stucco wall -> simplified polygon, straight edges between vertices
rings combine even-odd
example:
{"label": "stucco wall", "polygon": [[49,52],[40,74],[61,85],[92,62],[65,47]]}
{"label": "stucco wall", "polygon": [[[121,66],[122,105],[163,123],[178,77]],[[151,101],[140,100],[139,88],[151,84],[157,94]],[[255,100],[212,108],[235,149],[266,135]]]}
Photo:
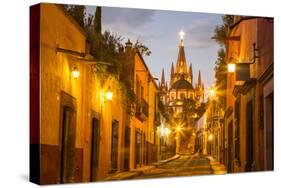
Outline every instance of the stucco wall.
{"label": "stucco wall", "polygon": [[[81,154],[79,160],[82,164],[80,175],[84,181],[89,181],[90,170],[92,129],[91,123],[92,119],[91,114],[94,112],[98,114],[100,118],[100,141],[98,179],[102,179],[108,175],[111,163],[110,157],[111,153],[111,135],[112,121],[115,120],[119,122],[118,133],[118,170],[122,170],[123,166],[124,124],[126,116],[125,111],[125,99],[117,79],[113,77],[105,77],[103,84],[96,74],[94,67],[87,65],[85,61],[79,59],[80,57],[62,52],[57,52],[57,45],[61,48],[84,53],[86,44],[86,37],[79,27],[73,21],[61,8],[56,5],[50,4],[41,4],[41,40],[40,38],[41,61],[41,144],[59,147],[60,141],[60,114],[61,92],[64,91],[75,99],[76,103],[76,133],[75,148],[80,148]],[[113,93],[113,98],[111,102],[109,101],[102,103],[100,94],[103,89],[105,93],[110,86]],[[44,168],[53,165],[55,169],[59,162],[50,160],[43,154]],[[78,79],[76,79],[70,74],[75,64],[80,72]],[[46,170],[47,176],[50,171]]]}

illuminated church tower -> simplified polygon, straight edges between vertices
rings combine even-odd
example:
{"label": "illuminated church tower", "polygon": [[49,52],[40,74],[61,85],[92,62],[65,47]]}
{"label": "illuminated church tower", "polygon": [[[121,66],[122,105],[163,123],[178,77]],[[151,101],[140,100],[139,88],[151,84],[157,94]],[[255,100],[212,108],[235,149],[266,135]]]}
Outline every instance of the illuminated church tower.
{"label": "illuminated church tower", "polygon": [[177,60],[175,68],[173,62],[171,66],[170,77],[170,83],[168,88],[167,84],[164,78],[164,68],[162,71],[162,77],[160,85],[160,89],[162,97],[161,97],[163,102],[168,105],[169,108],[176,112],[182,112],[183,108],[184,101],[189,100],[195,101],[196,105],[200,105],[204,100],[204,87],[203,83],[201,79],[201,73],[199,69],[198,82],[193,85],[193,74],[192,63],[188,67],[188,62],[186,58],[184,42],[184,33],[180,31],[180,39],[178,55]]}

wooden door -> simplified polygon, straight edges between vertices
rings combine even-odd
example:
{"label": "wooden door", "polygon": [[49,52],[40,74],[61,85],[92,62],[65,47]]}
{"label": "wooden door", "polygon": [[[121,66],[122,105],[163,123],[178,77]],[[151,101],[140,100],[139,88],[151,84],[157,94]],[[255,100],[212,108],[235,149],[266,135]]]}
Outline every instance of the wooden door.
{"label": "wooden door", "polygon": [[252,101],[249,101],[247,104],[247,108],[246,115],[247,119],[246,120],[247,124],[246,133],[247,136],[246,141],[246,159],[247,163],[245,167],[245,171],[252,171],[252,164],[254,159],[254,155],[253,138],[253,105]]}
{"label": "wooden door", "polygon": [[100,123],[98,119],[96,118],[92,118],[91,124],[92,128],[92,132],[91,149],[91,168],[90,177],[90,181],[97,181],[98,166],[99,162],[99,149],[100,131]]}
{"label": "wooden door", "polygon": [[117,171],[118,163],[118,131],[119,125],[118,121],[113,121],[112,124],[112,132],[111,149],[111,173],[115,172]]}
{"label": "wooden door", "polygon": [[74,162],[75,154],[75,145],[76,133],[75,118],[75,113],[73,109],[69,106],[63,106],[62,123],[62,139],[61,144],[62,142],[61,149],[61,183],[68,183],[75,182],[75,166]]}

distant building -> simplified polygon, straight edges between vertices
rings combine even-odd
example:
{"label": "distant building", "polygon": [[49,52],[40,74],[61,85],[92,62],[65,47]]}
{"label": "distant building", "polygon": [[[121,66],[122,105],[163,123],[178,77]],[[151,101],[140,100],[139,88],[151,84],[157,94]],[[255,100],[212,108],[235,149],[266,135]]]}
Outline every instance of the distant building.
{"label": "distant building", "polygon": [[189,99],[195,101],[197,106],[204,101],[204,85],[202,81],[200,69],[199,71],[197,84],[193,84],[193,74],[192,65],[191,63],[188,69],[188,63],[186,59],[183,39],[181,39],[179,46],[178,58],[177,59],[176,69],[174,69],[174,65],[172,62],[170,77],[170,81],[169,88],[165,80],[164,69],[162,69],[162,75],[160,85],[159,85],[162,95],[161,97],[163,102],[168,105],[170,109],[174,112],[182,112],[183,110],[182,104],[184,100]]}
{"label": "distant building", "polygon": [[[177,59],[176,67],[174,69],[174,65],[172,62],[170,77],[170,82],[169,87],[165,80],[164,69],[162,69],[162,74],[161,81],[159,84],[161,100],[167,107],[173,119],[174,125],[172,126],[176,127],[176,124],[182,124],[185,130],[194,128],[194,120],[197,116],[197,114],[187,108],[192,107],[197,108],[204,102],[204,85],[202,81],[200,69],[198,75],[198,80],[196,84],[193,84],[193,74],[192,65],[188,66],[185,54],[183,38],[181,38],[179,46],[178,58]],[[194,140],[189,131],[186,135],[181,138],[180,144],[183,150],[193,147],[194,149]]]}

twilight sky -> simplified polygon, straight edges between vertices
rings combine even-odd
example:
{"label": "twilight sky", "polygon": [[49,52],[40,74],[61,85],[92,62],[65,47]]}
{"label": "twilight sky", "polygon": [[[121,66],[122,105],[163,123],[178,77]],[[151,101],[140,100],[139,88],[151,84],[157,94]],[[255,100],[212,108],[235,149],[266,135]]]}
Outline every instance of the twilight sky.
{"label": "twilight sky", "polygon": [[[128,38],[134,43],[137,39],[147,45],[152,52],[150,56],[144,56],[145,61],[154,77],[161,79],[161,71],[163,66],[164,68],[166,81],[169,81],[171,65],[173,61],[175,64],[177,60],[179,41],[179,33],[182,29],[185,33],[184,41],[186,57],[188,66],[192,63],[194,81],[197,82],[198,75],[198,71],[200,68],[202,78],[206,88],[210,87],[214,80],[214,71],[213,71],[219,47],[214,40],[211,39],[215,26],[222,23],[221,16],[223,15],[216,14],[173,11],[152,10],[125,8],[102,7],[102,31],[108,30],[124,37],[124,42],[126,42]],[[95,6],[87,6],[86,9],[87,13],[95,14]]]}

